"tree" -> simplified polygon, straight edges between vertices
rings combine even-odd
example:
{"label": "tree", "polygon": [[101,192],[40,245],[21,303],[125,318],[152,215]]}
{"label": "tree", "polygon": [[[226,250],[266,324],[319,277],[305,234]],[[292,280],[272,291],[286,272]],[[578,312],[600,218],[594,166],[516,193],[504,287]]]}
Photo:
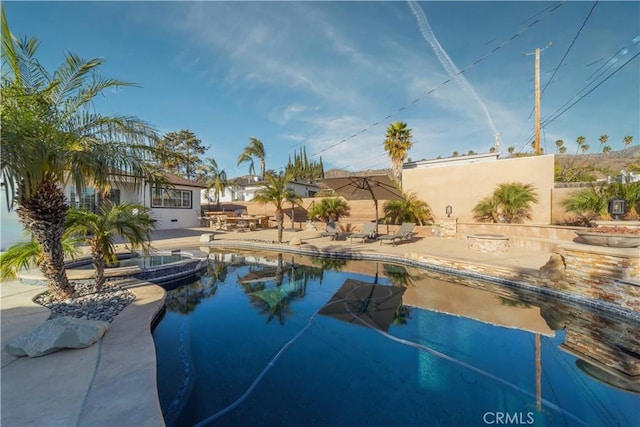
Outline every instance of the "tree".
{"label": "tree", "polygon": [[[561,150],[562,149],[564,145],[564,141],[561,139],[559,139],[555,141],[555,144],[557,148],[557,152]],[[566,147],[565,150],[566,152]]]}
{"label": "tree", "polygon": [[115,245],[117,237],[122,237],[130,244],[132,249],[141,247],[146,253],[150,247],[150,233],[155,227],[156,220],[152,219],[148,209],[144,205],[129,203],[115,204],[105,200],[98,213],[94,213],[83,209],[70,209],[67,215],[66,227],[69,233],[80,235],[89,244],[93,265],[96,271],[95,287],[96,291],[100,291],[105,281],[104,270],[106,266],[115,264],[117,260]]}
{"label": "tree", "polygon": [[586,154],[590,147],[588,144],[584,143],[583,143],[580,148],[582,152],[582,154]]}
{"label": "tree", "polygon": [[161,165],[165,171],[185,178],[189,180],[195,180],[198,167],[202,162],[200,155],[204,154],[207,148],[201,144],[201,140],[197,138],[195,134],[188,130],[182,130],[178,132],[170,132],[164,135],[159,142],[158,147]]}
{"label": "tree", "polygon": [[473,209],[474,215],[474,219],[481,222],[491,222],[522,223],[526,220],[531,220],[532,203],[538,203],[538,197],[534,187],[530,184],[525,184],[513,182],[499,184],[492,194],[480,200]]}
{"label": "tree", "polygon": [[515,147],[513,146],[509,146],[507,150],[509,154],[513,154],[515,150]]}
{"label": "tree", "polygon": [[[7,279],[11,280],[16,278],[18,271],[25,270],[34,266],[39,267],[43,260],[43,253],[42,248],[38,242],[32,236],[29,241],[16,243],[8,248],[0,254],[0,279]],[[61,241],[65,258],[75,258],[80,252],[79,244],[80,240],[66,233]]]}
{"label": "tree", "polygon": [[293,179],[310,182],[313,182],[324,177],[324,172],[322,158],[321,156],[317,162],[308,159],[305,146],[303,147],[300,153],[295,152],[293,162],[290,155],[285,170],[286,173],[291,173]]}
{"label": "tree", "polygon": [[610,145],[606,145],[602,148],[602,152],[607,156],[609,156],[610,152],[612,151],[612,147]]}
{"label": "tree", "polygon": [[457,151],[453,151],[452,153],[452,157],[457,157],[459,156],[459,152]]}
{"label": "tree", "polygon": [[402,200],[392,200],[385,202],[383,206],[384,220],[387,224],[399,224],[405,222],[411,222],[418,223],[422,226],[426,223],[434,221],[433,213],[428,203],[418,198],[417,194],[413,192],[407,193],[402,192]]}
{"label": "tree", "polygon": [[319,218],[325,222],[332,220],[339,221],[340,217],[347,216],[349,215],[350,208],[344,199],[337,197],[330,198],[323,198],[319,203],[315,203],[312,208],[307,213],[309,219]]}
{"label": "tree", "polygon": [[265,179],[265,158],[266,158],[264,146],[262,142],[258,139],[254,137],[250,137],[250,142],[248,146],[244,148],[243,152],[239,156],[237,162],[237,166],[243,163],[248,162],[250,163],[249,174],[255,174],[254,162],[253,157],[260,159],[260,175],[261,179]]}
{"label": "tree", "polygon": [[386,130],[386,135],[384,143],[384,148],[391,159],[392,163],[392,174],[394,179],[399,183],[401,183],[402,175],[402,164],[413,144],[411,129],[408,129],[406,123],[398,121],[389,125]]}
{"label": "tree", "polygon": [[608,140],[608,135],[604,134],[599,137],[599,151],[603,151],[602,148],[606,143]]}
{"label": "tree", "polygon": [[276,211],[276,218],[278,230],[278,243],[282,243],[283,227],[283,209],[287,203],[300,204],[301,199],[292,189],[287,187],[292,176],[285,174],[278,174],[273,171],[267,171],[265,174],[265,186],[257,191],[254,196],[255,201],[262,204],[273,204]]}
{"label": "tree", "polygon": [[220,209],[220,197],[228,186],[229,185],[226,172],[224,169],[219,169],[216,161],[212,158],[207,158],[207,163],[200,168],[202,175],[202,179],[205,183],[207,187],[206,190],[206,197],[209,198],[210,191],[213,190],[216,202],[217,208]]}
{"label": "tree", "polygon": [[583,136],[579,136],[576,141],[577,144],[576,155],[580,149],[581,150],[583,145],[585,144],[586,138]]}
{"label": "tree", "polygon": [[559,153],[561,154],[565,154],[567,150],[567,147],[566,146],[563,146],[559,147]]}
{"label": "tree", "polygon": [[580,214],[599,214],[607,212],[609,199],[624,199],[627,203],[627,214],[633,208],[637,211],[640,207],[640,182],[625,183],[613,182],[602,185],[591,185],[591,187],[582,189],[575,191],[562,201],[562,204],[567,211]]}
{"label": "tree", "polygon": [[633,140],[633,136],[626,136],[623,138],[624,150],[625,152],[627,148],[630,144],[631,144]]}
{"label": "tree", "polygon": [[1,171],[3,180],[8,186],[8,194],[17,194],[15,201],[19,219],[41,247],[42,257],[40,268],[54,297],[65,298],[73,296],[75,292],[66,275],[62,238],[68,205],[61,184],[74,183],[78,192],[90,184],[103,193],[115,182],[124,182],[131,177],[151,177],[155,175],[151,166],[147,161],[153,154],[153,145],[158,139],[156,133],[148,124],[133,116],[119,115],[103,115],[92,110],[93,100],[107,89],[133,85],[123,81],[101,78],[99,71],[103,59],[85,60],[71,53],[66,53],[64,63],[52,74],[48,73],[36,59],[38,44],[36,39],[17,39],[9,30],[4,9],[2,9],[2,56],[3,70],[0,87],[2,103],[0,111],[2,126],[1,140],[2,160]]}

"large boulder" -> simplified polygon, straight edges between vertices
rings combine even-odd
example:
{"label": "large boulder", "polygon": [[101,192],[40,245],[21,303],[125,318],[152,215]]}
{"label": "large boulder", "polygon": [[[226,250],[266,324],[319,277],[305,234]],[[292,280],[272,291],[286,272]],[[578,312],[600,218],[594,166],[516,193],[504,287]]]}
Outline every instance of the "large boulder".
{"label": "large boulder", "polygon": [[16,338],[6,345],[7,352],[15,356],[21,356],[38,357],[58,351],[65,348],[82,348],[87,347],[98,341],[104,334],[108,328],[109,323],[105,321],[80,319],[66,316],[49,320],[28,333]]}

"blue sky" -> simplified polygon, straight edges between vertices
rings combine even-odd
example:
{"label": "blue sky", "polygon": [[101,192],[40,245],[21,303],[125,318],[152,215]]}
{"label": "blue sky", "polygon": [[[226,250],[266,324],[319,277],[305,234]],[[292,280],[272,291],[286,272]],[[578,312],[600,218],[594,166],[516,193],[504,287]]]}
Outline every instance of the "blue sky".
{"label": "blue sky", "polygon": [[[312,159],[322,158],[326,169],[339,168],[350,170],[391,167],[382,145],[387,124],[396,121],[406,121],[414,134],[414,146],[408,155],[414,160],[448,156],[454,151],[488,152],[498,130],[501,152],[514,145],[517,151],[530,150],[533,132],[534,57],[522,55],[553,42],[541,55],[542,113],[543,129],[541,146],[548,152],[555,152],[554,141],[561,138],[573,153],[577,136],[585,136],[593,151],[597,150],[599,136],[607,133],[612,149],[621,149],[623,136],[632,135],[637,145],[640,135],[640,59],[636,56],[640,49],[640,2],[583,2],[305,2],[8,2],[4,2],[12,33],[40,39],[39,59],[49,70],[63,62],[63,52],[70,51],[85,58],[104,57],[103,76],[134,82],[142,87],[108,92],[94,104],[99,112],[133,114],[152,124],[162,133],[188,128],[195,133],[230,177],[248,173],[248,165],[236,166],[237,157],[253,135],[265,143],[267,168],[283,168],[290,153],[305,147]],[[562,110],[600,83],[598,88],[561,114]],[[463,77],[449,80],[460,69]]]}

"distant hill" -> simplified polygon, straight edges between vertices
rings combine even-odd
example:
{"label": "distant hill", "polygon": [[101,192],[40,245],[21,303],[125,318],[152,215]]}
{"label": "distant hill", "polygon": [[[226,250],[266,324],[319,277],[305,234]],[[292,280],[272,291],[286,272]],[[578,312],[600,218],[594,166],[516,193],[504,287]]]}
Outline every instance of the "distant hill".
{"label": "distant hill", "polygon": [[389,169],[368,169],[360,171],[354,172],[350,172],[345,170],[337,169],[330,169],[324,172],[325,178],[339,178],[348,176],[361,175],[380,175],[385,174],[391,176],[392,174],[390,167]]}
{"label": "distant hill", "polygon": [[612,151],[607,155],[600,153],[574,154],[555,154],[556,162],[561,164],[578,160],[591,167],[595,170],[595,175],[599,178],[605,178],[608,176],[617,176],[622,169],[629,170],[629,166],[633,164],[639,165],[640,160],[640,146],[636,145],[625,150]]}

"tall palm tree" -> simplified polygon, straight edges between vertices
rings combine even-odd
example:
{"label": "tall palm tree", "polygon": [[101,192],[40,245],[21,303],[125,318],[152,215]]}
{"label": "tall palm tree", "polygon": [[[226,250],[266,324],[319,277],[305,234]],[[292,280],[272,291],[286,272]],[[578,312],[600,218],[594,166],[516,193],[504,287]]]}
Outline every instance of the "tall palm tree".
{"label": "tall palm tree", "polygon": [[228,186],[229,185],[226,172],[224,169],[219,169],[216,160],[212,158],[206,158],[207,162],[202,168],[202,170],[207,188],[206,187],[207,197],[209,197],[210,190],[213,190],[218,210],[220,207],[220,197]]}
{"label": "tall palm tree", "polygon": [[265,160],[266,156],[265,153],[264,144],[258,139],[254,137],[250,137],[250,142],[248,146],[244,148],[243,152],[239,156],[237,162],[238,167],[241,163],[250,162],[249,174],[255,174],[254,162],[253,157],[260,159],[260,175],[261,179],[265,179]]}
{"label": "tall palm tree", "polygon": [[121,115],[103,115],[92,110],[93,100],[106,90],[133,84],[117,80],[101,78],[98,72],[103,59],[84,60],[71,53],[66,53],[64,63],[51,74],[44,69],[35,57],[39,45],[36,39],[19,39],[10,32],[3,7],[1,23],[3,72],[0,85],[2,104],[0,115],[2,126],[1,141],[2,159],[1,172],[3,180],[9,187],[8,194],[17,194],[16,199],[18,218],[41,246],[43,255],[40,268],[53,295],[63,298],[73,296],[75,292],[67,277],[64,265],[64,256],[61,243],[68,206],[62,187],[65,183],[74,183],[78,193],[89,184],[103,192],[115,181],[153,174],[149,162],[153,145],[158,139],[156,132],[147,124],[136,117]]}
{"label": "tall palm tree", "polygon": [[581,150],[586,141],[586,138],[583,136],[579,136],[576,141],[577,144],[576,155],[580,149]]}
{"label": "tall palm tree", "polygon": [[408,129],[406,123],[398,121],[389,125],[386,130],[386,135],[384,143],[384,148],[391,159],[392,163],[392,174],[394,179],[399,183],[401,183],[402,173],[402,164],[413,144],[412,140],[413,136],[410,129]]}
{"label": "tall palm tree", "polygon": [[602,149],[604,145],[608,140],[608,135],[604,134],[599,137],[599,150],[597,151],[602,151]]}
{"label": "tall palm tree", "polygon": [[633,136],[626,136],[623,138],[624,150],[625,152],[627,148],[630,144],[631,144],[633,140]]}
{"label": "tall palm tree", "polygon": [[97,214],[83,209],[70,209],[67,215],[66,227],[69,232],[80,236],[89,243],[93,266],[96,271],[95,287],[98,292],[105,282],[104,271],[106,265],[114,264],[117,260],[115,245],[117,237],[122,237],[131,245],[132,249],[140,247],[146,252],[150,247],[150,233],[155,227],[156,220],[152,219],[147,208],[143,205],[130,203],[114,204],[106,200]]}
{"label": "tall palm tree", "polygon": [[564,145],[564,141],[561,139],[559,139],[555,141],[555,144],[557,148],[557,153]]}
{"label": "tall palm tree", "polygon": [[288,188],[288,184],[291,179],[291,174],[278,174],[273,171],[267,171],[265,174],[265,186],[257,191],[254,196],[255,201],[262,204],[273,204],[275,208],[278,231],[278,242],[282,244],[283,228],[283,210],[286,205],[291,203],[299,205],[302,200],[291,188]]}

